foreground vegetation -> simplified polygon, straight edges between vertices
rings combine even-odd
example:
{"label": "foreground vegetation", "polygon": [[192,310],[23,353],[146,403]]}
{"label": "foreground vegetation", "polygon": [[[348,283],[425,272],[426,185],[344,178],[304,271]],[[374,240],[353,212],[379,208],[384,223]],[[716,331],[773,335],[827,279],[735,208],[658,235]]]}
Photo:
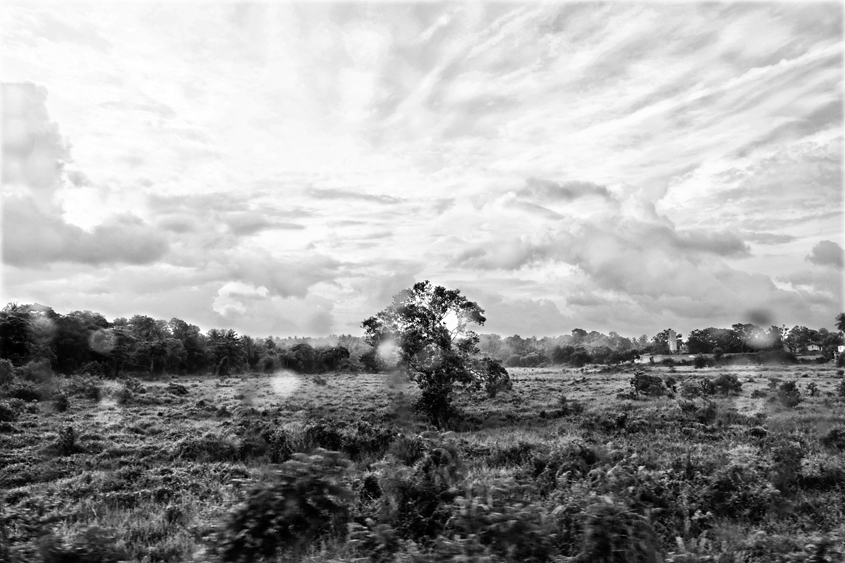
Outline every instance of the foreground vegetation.
{"label": "foreground vegetation", "polygon": [[419,388],[392,374],[266,375],[100,379],[86,376],[57,377],[48,372],[4,372],[0,394],[0,561],[255,561],[261,558],[297,561],[842,561],[845,545],[845,387],[841,371],[833,365],[677,367],[671,366],[511,369],[512,389],[492,397],[471,393],[455,396],[455,406],[462,413],[446,432],[434,432],[412,407]]}

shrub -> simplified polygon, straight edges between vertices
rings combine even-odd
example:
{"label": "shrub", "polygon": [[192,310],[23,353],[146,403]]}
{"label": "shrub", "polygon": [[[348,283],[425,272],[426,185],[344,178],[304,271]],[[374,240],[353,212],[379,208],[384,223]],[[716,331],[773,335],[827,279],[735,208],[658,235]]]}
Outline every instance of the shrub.
{"label": "shrub", "polygon": [[11,407],[12,406],[5,402],[0,402],[0,422],[13,422],[17,420],[18,414],[16,410]]}
{"label": "shrub", "polygon": [[789,408],[793,408],[803,401],[796,382],[792,381],[781,383],[778,389],[778,394],[777,396],[780,402],[785,406]]}
{"label": "shrub", "polygon": [[214,462],[229,462],[238,460],[238,449],[236,443],[228,437],[212,433],[208,433],[197,438],[185,438],[176,445],[174,453],[180,458],[188,459],[197,461]]}
{"label": "shrub", "polygon": [[9,385],[13,382],[14,378],[14,366],[9,360],[5,359],[0,359],[0,386]]}
{"label": "shrub", "polygon": [[606,457],[602,452],[582,443],[574,442],[558,447],[546,454],[536,454],[531,461],[530,476],[543,495],[557,488],[559,478],[565,475],[571,475],[575,478],[583,478],[598,464]]}
{"label": "shrub", "polygon": [[15,374],[18,379],[30,381],[37,383],[44,383],[48,382],[53,378],[53,374],[50,363],[47,359],[40,359],[31,361],[24,365],[15,369]]}
{"label": "shrub", "polygon": [[324,419],[318,419],[308,423],[303,432],[304,438],[306,445],[306,449],[320,448],[332,451],[339,451],[343,449],[344,445],[344,438],[342,429],[342,425],[338,422]]}
{"label": "shrub", "polygon": [[741,393],[742,385],[737,376],[734,374],[722,373],[713,382],[713,384],[715,391],[723,395],[732,395]]}
{"label": "shrub", "polygon": [[579,563],[657,563],[662,562],[660,541],[648,518],[633,512],[623,504],[605,498],[587,507],[586,511],[583,540],[583,546],[576,559]]}
{"label": "shrub", "polygon": [[648,396],[659,396],[665,394],[666,389],[662,379],[658,376],[654,375],[650,375],[643,372],[636,372],[629,382],[631,386],[633,394],[638,397],[640,394]]}
{"label": "shrub", "polygon": [[681,383],[680,392],[681,397],[688,400],[696,398],[701,396],[701,388],[696,380],[686,380]]}
{"label": "shrub", "polygon": [[99,402],[102,398],[102,391],[99,380],[93,377],[87,376],[75,376],[70,379],[68,386],[68,390],[72,395]]}
{"label": "shrub", "polygon": [[395,440],[389,448],[388,453],[407,466],[412,466],[424,456],[426,451],[426,445],[424,440],[418,436],[410,437],[402,435]]}
{"label": "shrub", "polygon": [[26,402],[40,401],[48,397],[45,389],[38,386],[28,381],[15,381],[14,383],[6,388],[5,395],[10,398],[19,399]]}
{"label": "shrub", "polygon": [[273,557],[281,551],[294,552],[302,550],[321,537],[339,533],[348,521],[349,505],[353,497],[351,490],[343,483],[349,462],[338,453],[321,450],[310,456],[295,453],[294,459],[281,465],[271,482],[261,485],[249,492],[244,501],[230,513],[219,541],[220,558],[225,562],[252,562],[261,557]]}
{"label": "shrub", "polygon": [[113,532],[93,525],[69,541],[63,541],[52,533],[41,538],[38,542],[38,547],[43,563],[115,563],[128,559],[128,554],[116,540],[116,536]]}
{"label": "shrub", "polygon": [[714,514],[731,518],[746,518],[757,522],[780,502],[780,495],[765,476],[766,468],[755,462],[746,460],[732,462],[716,469],[710,478],[704,494],[704,502]]}
{"label": "shrub", "polygon": [[449,535],[455,534],[461,537],[473,537],[482,546],[506,560],[531,562],[550,561],[557,551],[555,544],[557,527],[553,519],[545,518],[546,509],[537,502],[532,500],[530,492],[525,485],[519,485],[512,480],[497,480],[491,483],[474,483],[467,488],[467,495],[455,499],[456,511],[448,526]]}
{"label": "shrub", "polygon": [[788,442],[784,441],[774,445],[772,452],[772,468],[770,474],[770,478],[773,485],[782,492],[786,492],[792,489],[793,485],[797,482],[801,475],[801,463],[804,457],[804,451],[800,444],[796,442]]}
{"label": "shrub", "polygon": [[583,413],[585,409],[584,405],[578,401],[569,399],[563,394],[559,398],[558,402],[559,414],[563,416],[577,415]]}
{"label": "shrub", "polygon": [[115,401],[120,405],[126,405],[130,403],[132,399],[133,395],[131,390],[127,386],[123,386],[116,392],[115,397]]}
{"label": "shrub", "polygon": [[496,466],[519,466],[531,458],[534,449],[534,445],[527,442],[519,441],[518,443],[502,446],[493,446],[491,453],[487,459],[487,466],[495,467]]}
{"label": "shrub", "polygon": [[172,394],[179,396],[184,396],[189,394],[189,390],[185,386],[181,384],[171,382],[167,387],[167,391]]}
{"label": "shrub", "polygon": [[436,436],[422,436],[427,451],[412,467],[382,464],[379,484],[383,493],[379,501],[381,523],[391,523],[399,538],[419,541],[434,538],[442,532],[453,513],[453,501],[460,494],[457,486],[463,478],[463,465],[455,447]]}
{"label": "shrub", "polygon": [[70,426],[68,426],[61,429],[55,444],[56,453],[61,456],[65,456],[72,455],[81,451],[81,449],[77,442],[77,434],[74,428]]}
{"label": "shrub", "polygon": [[714,381],[707,378],[703,378],[699,379],[692,379],[684,381],[681,385],[681,389],[680,393],[683,398],[687,399],[691,399],[699,397],[705,397],[710,396],[716,393],[716,387]]}
{"label": "shrub", "polygon": [[259,360],[258,364],[264,373],[271,373],[275,371],[277,363],[276,362],[276,357],[269,355],[263,357]]}
{"label": "shrub", "polygon": [[701,369],[707,367],[708,363],[708,359],[703,355],[699,354],[700,355],[695,356],[693,360],[693,365],[695,369]]}
{"label": "shrub", "polygon": [[841,450],[845,450],[845,427],[840,426],[832,428],[823,436],[819,439],[822,445],[829,448]]}
{"label": "shrub", "polygon": [[69,399],[67,395],[63,393],[60,393],[54,396],[53,403],[54,409],[58,412],[64,412],[68,410],[70,405]]}

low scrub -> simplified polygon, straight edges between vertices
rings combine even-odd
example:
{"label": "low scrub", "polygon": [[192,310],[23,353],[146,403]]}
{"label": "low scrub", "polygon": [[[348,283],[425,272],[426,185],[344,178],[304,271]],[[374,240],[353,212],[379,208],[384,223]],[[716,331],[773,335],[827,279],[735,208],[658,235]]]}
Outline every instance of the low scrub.
{"label": "low scrub", "polygon": [[346,530],[353,494],[347,482],[349,462],[339,453],[321,450],[312,455],[296,454],[293,459],[281,465],[269,482],[260,485],[248,493],[243,502],[231,511],[220,535],[218,548],[222,562],[245,563],[272,557],[283,551],[287,554],[303,551],[318,539],[330,536],[338,537]]}

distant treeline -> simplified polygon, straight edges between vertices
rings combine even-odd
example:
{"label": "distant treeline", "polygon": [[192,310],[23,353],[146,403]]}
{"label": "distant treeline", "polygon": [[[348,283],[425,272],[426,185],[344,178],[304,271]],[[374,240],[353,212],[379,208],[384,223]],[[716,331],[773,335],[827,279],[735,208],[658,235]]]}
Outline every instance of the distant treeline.
{"label": "distant treeline", "polygon": [[[331,371],[376,371],[384,367],[379,355],[359,337],[350,335],[331,336],[323,338],[255,338],[227,329],[211,329],[204,333],[196,326],[176,318],[166,321],[141,315],[109,321],[101,314],[89,311],[76,311],[63,315],[46,306],[11,303],[0,311],[0,357],[21,368],[45,369],[64,374],[83,373],[115,377],[123,373],[217,374],[222,375],[246,372],[272,372],[278,369],[288,369],[304,373],[319,373]],[[498,358],[508,367],[531,367],[555,364],[566,364],[578,367],[589,363],[612,364],[633,360],[643,354],[669,354],[669,328],[652,337],[626,338],[612,331],[609,335],[574,328],[569,335],[542,338],[480,334],[480,349],[483,354]],[[677,341],[682,351],[692,354],[712,353],[716,354],[788,349],[793,355],[815,349],[829,358],[843,341],[841,333],[795,326],[791,329],[773,326],[765,329],[751,324],[735,324],[730,329],[712,328],[693,330],[685,340],[677,334]]]}
{"label": "distant treeline", "polygon": [[[570,334],[557,337],[525,338],[516,335],[504,338],[497,335],[481,335],[480,348],[482,353],[499,358],[508,367],[533,367],[554,364],[568,364],[578,367],[591,363],[600,364],[613,364],[631,360],[646,354],[669,354],[670,329],[664,330],[650,338],[645,335],[635,338],[627,338],[611,331],[609,336],[596,331],[588,332],[577,327]],[[828,358],[832,358],[837,346],[843,343],[842,334],[823,328],[816,330],[801,326],[790,328],[773,326],[765,328],[752,324],[736,323],[730,328],[709,328],[692,330],[685,340],[682,334],[676,334],[677,351],[686,354],[716,354],[746,353],[783,350],[795,355],[810,352],[817,352]]]}

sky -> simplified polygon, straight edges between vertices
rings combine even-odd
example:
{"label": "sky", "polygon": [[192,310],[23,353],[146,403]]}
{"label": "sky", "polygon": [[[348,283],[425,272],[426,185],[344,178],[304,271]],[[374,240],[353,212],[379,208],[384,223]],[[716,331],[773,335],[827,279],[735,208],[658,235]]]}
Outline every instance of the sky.
{"label": "sky", "polygon": [[460,291],[487,311],[483,332],[542,336],[568,334],[574,327],[633,336],[746,322],[832,328],[843,305],[843,5],[839,3],[414,3],[6,2],[0,5],[2,104],[2,302],[47,304],[60,313],[89,309],[113,318],[142,314],[261,336],[362,334],[361,321],[389,305],[392,295],[422,279]]}

